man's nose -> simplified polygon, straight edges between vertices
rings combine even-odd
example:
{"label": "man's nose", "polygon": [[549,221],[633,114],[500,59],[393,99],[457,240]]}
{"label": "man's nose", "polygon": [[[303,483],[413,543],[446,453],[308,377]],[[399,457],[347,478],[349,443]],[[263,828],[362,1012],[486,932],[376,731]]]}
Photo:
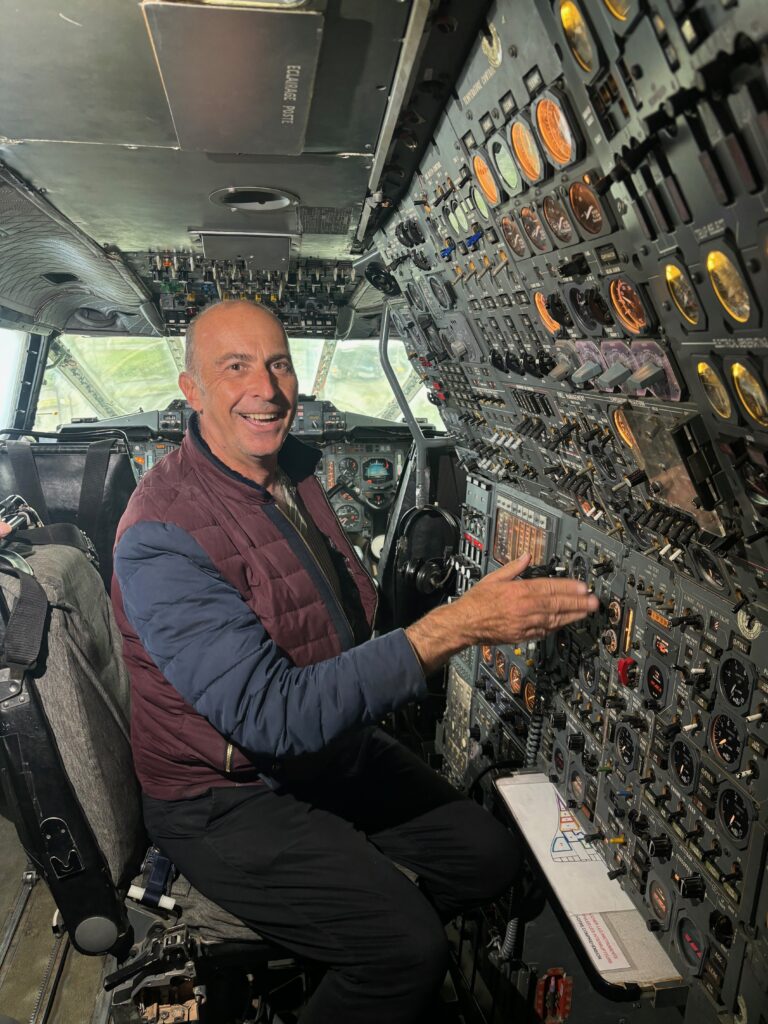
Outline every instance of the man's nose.
{"label": "man's nose", "polygon": [[248,379],[248,386],[250,391],[255,395],[262,398],[274,398],[278,391],[276,378],[270,367],[264,364],[260,365],[256,364],[251,367]]}

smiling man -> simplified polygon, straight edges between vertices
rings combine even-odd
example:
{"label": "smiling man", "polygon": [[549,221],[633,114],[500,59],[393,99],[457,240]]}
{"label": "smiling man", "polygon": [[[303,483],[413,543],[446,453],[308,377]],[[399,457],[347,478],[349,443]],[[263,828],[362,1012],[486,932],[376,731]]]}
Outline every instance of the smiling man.
{"label": "smiling man", "polygon": [[[289,433],[297,402],[297,381],[280,321],[261,307],[240,301],[217,303],[191,325],[181,386],[194,412],[182,445],[147,474],[131,499],[118,531],[113,599],[132,683],[132,742],[148,832],[198,890],[270,939],[329,968],[302,1015],[302,1024],[403,1024],[420,1021],[445,970],[447,951],[441,920],[505,892],[519,867],[518,849],[504,827],[375,726],[389,712],[426,695],[425,676],[470,643],[521,640],[577,620],[596,608],[596,601],[578,581],[518,580],[525,558],[486,577],[464,596],[409,627],[371,639],[377,595],[313,473],[321,454]],[[395,861],[420,875],[419,890],[394,866]]]}

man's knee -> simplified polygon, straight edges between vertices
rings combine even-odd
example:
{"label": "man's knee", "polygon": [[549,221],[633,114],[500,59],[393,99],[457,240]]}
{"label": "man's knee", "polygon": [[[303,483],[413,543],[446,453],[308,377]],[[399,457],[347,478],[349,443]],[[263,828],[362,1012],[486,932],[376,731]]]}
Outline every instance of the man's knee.
{"label": "man's knee", "polygon": [[445,932],[436,914],[429,908],[428,914],[421,914],[412,917],[406,913],[398,937],[389,939],[382,947],[378,968],[385,971],[390,982],[402,991],[420,991],[428,994],[438,986],[444,976],[448,963],[448,945]]}
{"label": "man's knee", "polygon": [[466,813],[471,822],[467,820],[467,855],[472,864],[472,876],[467,897],[477,903],[487,902],[505,893],[519,876],[522,864],[522,850],[520,841],[494,817],[478,805],[473,804],[466,807]]}

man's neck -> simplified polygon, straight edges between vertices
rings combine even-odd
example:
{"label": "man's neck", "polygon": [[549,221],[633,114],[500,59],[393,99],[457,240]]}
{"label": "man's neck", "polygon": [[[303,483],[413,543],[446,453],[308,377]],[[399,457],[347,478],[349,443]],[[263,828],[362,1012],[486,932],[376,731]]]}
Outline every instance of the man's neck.
{"label": "man's neck", "polygon": [[248,480],[268,490],[272,489],[277,478],[278,468],[278,454],[262,457],[255,456],[247,460],[238,458],[207,436],[203,417],[198,416],[198,421],[200,436],[212,454],[224,465]]}

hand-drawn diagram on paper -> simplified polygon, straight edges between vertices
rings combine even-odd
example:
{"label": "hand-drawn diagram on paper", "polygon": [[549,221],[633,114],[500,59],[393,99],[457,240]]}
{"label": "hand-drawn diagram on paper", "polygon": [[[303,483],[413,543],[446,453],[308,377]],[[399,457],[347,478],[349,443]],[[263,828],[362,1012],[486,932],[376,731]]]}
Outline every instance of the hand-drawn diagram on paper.
{"label": "hand-drawn diagram on paper", "polygon": [[585,832],[560,795],[556,793],[558,816],[557,829],[552,837],[550,849],[551,859],[556,863],[581,863],[601,860],[600,854],[592,845],[584,842]]}

